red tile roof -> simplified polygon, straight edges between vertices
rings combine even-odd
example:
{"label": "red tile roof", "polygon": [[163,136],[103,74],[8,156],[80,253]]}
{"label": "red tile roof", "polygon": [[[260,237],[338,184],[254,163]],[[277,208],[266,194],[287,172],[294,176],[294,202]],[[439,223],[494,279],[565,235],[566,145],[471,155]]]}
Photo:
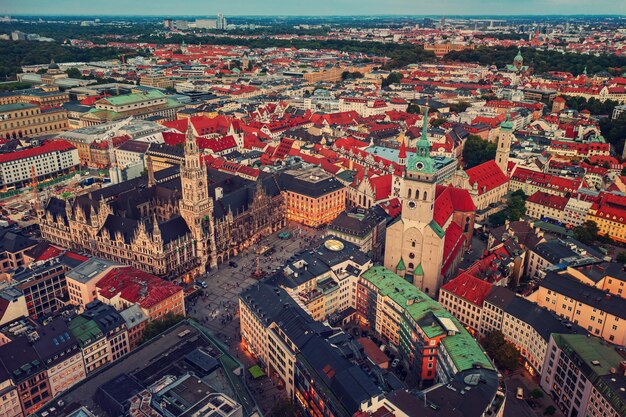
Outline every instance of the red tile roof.
{"label": "red tile roof", "polygon": [[444,285],[443,285],[441,289],[457,296],[477,306],[482,306],[485,299],[489,293],[492,287],[492,284],[475,277],[466,272],[461,272],[458,276]]}
{"label": "red tile roof", "polygon": [[466,172],[469,178],[470,185],[477,185],[479,194],[482,194],[507,183],[508,177],[503,173],[494,160],[491,160],[469,169]]}
{"label": "red tile roof", "polygon": [[536,204],[553,208],[560,210],[564,210],[569,200],[568,198],[562,196],[550,194],[541,191],[537,191],[529,197],[528,196],[527,202],[534,203]]}
{"label": "red tile roof", "polygon": [[463,249],[466,238],[460,226],[456,222],[451,222],[445,233],[444,240],[444,257],[442,267],[442,273],[444,276],[452,265],[454,260]]}
{"label": "red tile roof", "polygon": [[102,278],[98,281],[97,286],[100,296],[110,299],[119,294],[121,298],[131,303],[138,303],[142,308],[147,309],[160,303],[178,293],[183,291],[182,287],[143,271],[130,267],[119,267],[111,270]]}
{"label": "red tile roof", "polygon": [[41,155],[54,152],[63,152],[75,149],[73,145],[64,140],[50,140],[45,142],[40,146],[21,150],[13,151],[9,153],[0,154],[0,163],[4,163]]}

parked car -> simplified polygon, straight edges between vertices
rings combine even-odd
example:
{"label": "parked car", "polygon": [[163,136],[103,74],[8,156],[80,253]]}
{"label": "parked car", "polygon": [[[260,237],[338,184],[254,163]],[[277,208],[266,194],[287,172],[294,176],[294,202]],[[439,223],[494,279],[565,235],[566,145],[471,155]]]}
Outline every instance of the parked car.
{"label": "parked car", "polygon": [[200,287],[204,289],[208,288],[208,286],[206,282],[204,281],[197,281],[196,284],[200,286]]}

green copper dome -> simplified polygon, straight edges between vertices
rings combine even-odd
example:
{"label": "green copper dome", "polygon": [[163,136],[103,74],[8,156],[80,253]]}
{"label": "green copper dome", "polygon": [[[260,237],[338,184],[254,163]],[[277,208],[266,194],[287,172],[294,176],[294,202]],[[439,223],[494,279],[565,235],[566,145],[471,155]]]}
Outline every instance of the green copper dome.
{"label": "green copper dome", "polygon": [[510,117],[510,113],[507,113],[505,121],[501,123],[501,129],[506,129],[511,130],[514,128],[514,124],[511,120]]}
{"label": "green copper dome", "polygon": [[521,54],[521,50],[519,49],[518,48],[518,52],[514,59],[514,62],[523,62],[523,58]]}

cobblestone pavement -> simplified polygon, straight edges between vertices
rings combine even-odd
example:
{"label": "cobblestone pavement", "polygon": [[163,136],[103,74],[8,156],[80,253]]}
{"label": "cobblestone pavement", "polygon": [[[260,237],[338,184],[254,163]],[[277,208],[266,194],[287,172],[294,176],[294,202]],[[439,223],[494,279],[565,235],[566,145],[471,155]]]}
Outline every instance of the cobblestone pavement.
{"label": "cobblestone pavement", "polygon": [[284,389],[279,389],[269,377],[264,377],[254,381],[246,370],[257,362],[249,353],[242,351],[239,331],[238,298],[240,292],[258,281],[253,275],[257,268],[257,258],[260,267],[265,273],[269,273],[298,251],[309,247],[312,241],[316,243],[323,232],[313,229],[301,229],[291,227],[282,231],[289,231],[293,236],[289,239],[281,240],[276,233],[261,241],[260,245],[273,246],[276,251],[271,257],[257,256],[253,246],[230,260],[236,263],[238,267],[231,267],[226,263],[217,270],[212,271],[202,278],[207,284],[207,288],[203,290],[203,294],[194,300],[187,303],[187,310],[188,314],[214,333],[217,338],[227,345],[230,353],[244,364],[246,371],[247,383],[263,413],[267,416],[273,406],[285,393]]}

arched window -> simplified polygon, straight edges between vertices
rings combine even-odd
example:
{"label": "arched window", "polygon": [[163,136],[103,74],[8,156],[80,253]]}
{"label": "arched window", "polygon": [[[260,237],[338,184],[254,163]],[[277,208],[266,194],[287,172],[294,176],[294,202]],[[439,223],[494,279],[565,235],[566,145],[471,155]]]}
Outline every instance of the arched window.
{"label": "arched window", "polygon": [[424,200],[427,200],[427,193],[428,192],[424,191]]}
{"label": "arched window", "polygon": [[408,197],[410,200],[412,193],[412,191],[409,187],[408,192]]}
{"label": "arched window", "polygon": [[412,270],[414,269],[414,263],[409,263],[408,266],[409,269]]}
{"label": "arched window", "polygon": [[418,199],[419,199],[419,190],[416,190],[416,193],[415,198]]}
{"label": "arched window", "polygon": [[411,244],[412,247],[416,247],[416,242],[414,241],[412,241]]}

